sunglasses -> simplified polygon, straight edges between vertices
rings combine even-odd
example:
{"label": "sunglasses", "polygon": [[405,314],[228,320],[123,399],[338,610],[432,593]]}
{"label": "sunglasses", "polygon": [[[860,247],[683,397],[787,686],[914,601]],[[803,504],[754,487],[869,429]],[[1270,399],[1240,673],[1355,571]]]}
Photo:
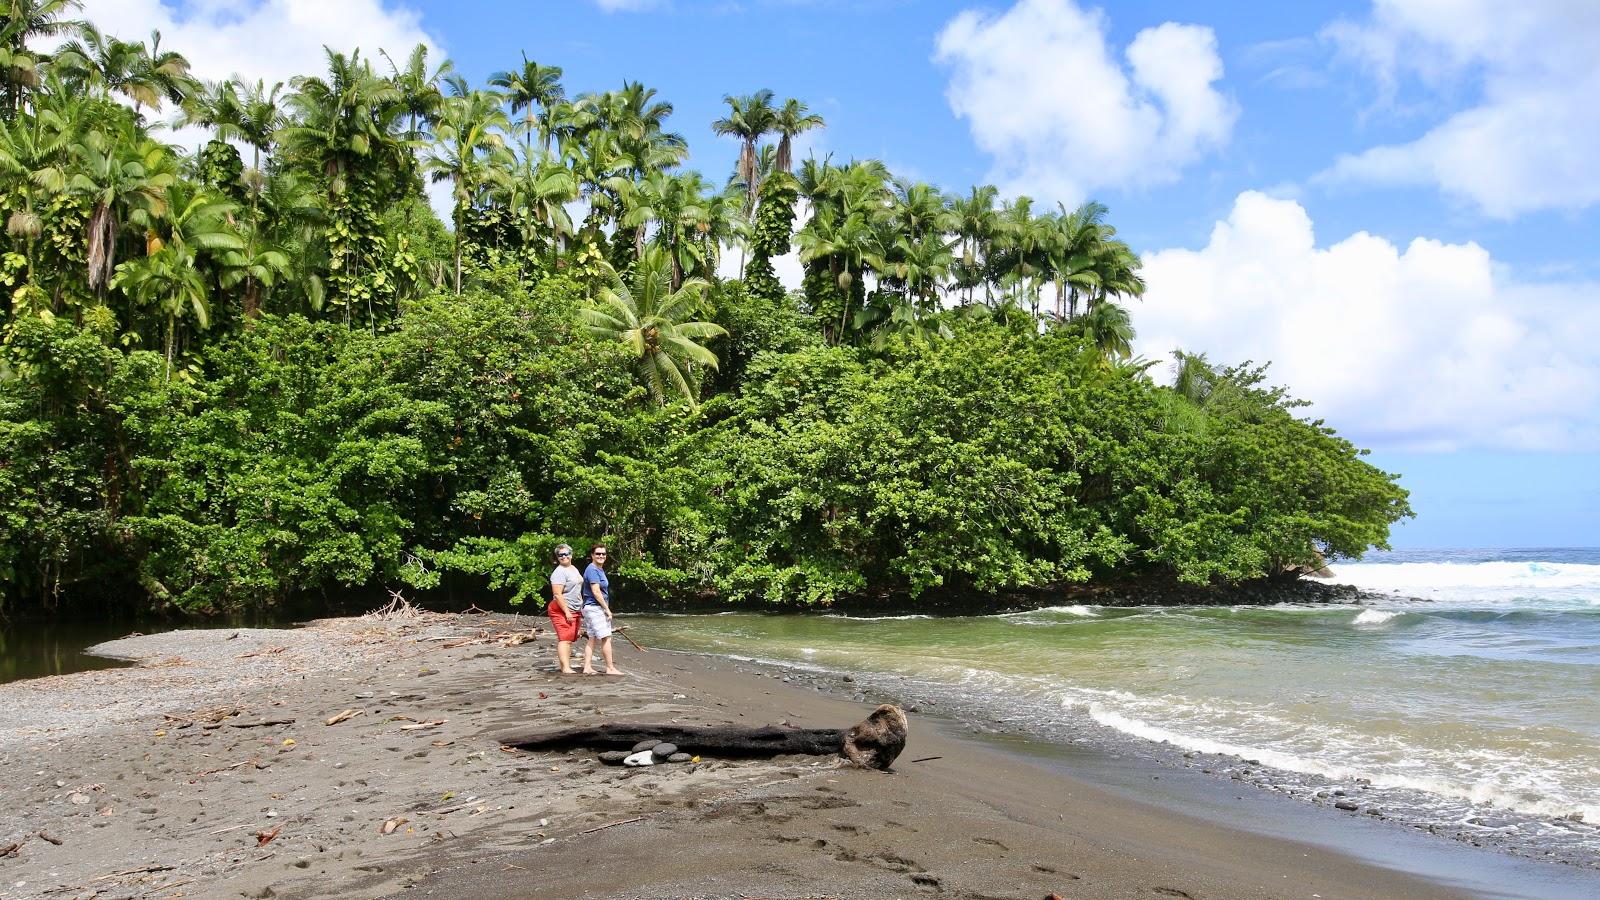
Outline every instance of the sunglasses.
{"label": "sunglasses", "polygon": [[608,552],[604,551],[594,551],[591,556],[606,556]]}
{"label": "sunglasses", "polygon": [[562,552],[557,554],[558,558],[571,558],[573,553],[569,552]]}

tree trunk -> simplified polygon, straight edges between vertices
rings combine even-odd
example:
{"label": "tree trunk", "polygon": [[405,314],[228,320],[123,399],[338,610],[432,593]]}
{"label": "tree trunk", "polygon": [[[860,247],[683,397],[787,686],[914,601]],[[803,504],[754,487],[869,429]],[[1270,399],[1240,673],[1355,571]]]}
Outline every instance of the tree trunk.
{"label": "tree trunk", "polygon": [[514,732],[500,736],[500,744],[528,750],[557,750],[573,748],[627,749],[646,741],[664,741],[677,745],[681,751],[731,757],[769,757],[782,754],[839,755],[862,767],[887,770],[904,748],[907,734],[907,717],[897,706],[882,705],[859,724],[847,729],[804,729],[770,725],[755,728],[741,727],[613,723],[600,726],[552,731]]}

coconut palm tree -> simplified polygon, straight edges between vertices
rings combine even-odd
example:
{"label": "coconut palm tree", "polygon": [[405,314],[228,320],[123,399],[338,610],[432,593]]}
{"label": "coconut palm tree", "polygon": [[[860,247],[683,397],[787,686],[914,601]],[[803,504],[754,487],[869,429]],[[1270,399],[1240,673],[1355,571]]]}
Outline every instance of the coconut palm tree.
{"label": "coconut palm tree", "polygon": [[737,178],[747,186],[746,215],[754,208],[759,189],[758,177],[757,142],[765,135],[774,131],[778,116],[772,105],[773,91],[762,89],[753,94],[741,96],[725,95],[722,101],[729,106],[729,115],[714,121],[712,127],[715,134],[734,136],[742,142],[735,173]]}
{"label": "coconut palm tree", "polygon": [[1127,310],[1118,304],[1103,300],[1094,306],[1083,318],[1084,333],[1099,350],[1104,359],[1128,359],[1132,354],[1132,341],[1136,335]]}
{"label": "coconut palm tree", "polygon": [[973,186],[967,198],[953,198],[950,205],[953,229],[960,242],[960,259],[956,269],[956,285],[966,290],[963,305],[970,305],[972,301],[972,289],[984,279],[980,259],[987,259],[997,228],[998,221],[995,209],[998,189],[991,185]]}
{"label": "coconut palm tree", "polygon": [[496,92],[470,90],[446,100],[440,120],[434,128],[435,140],[423,161],[423,167],[434,182],[449,181],[452,185],[454,234],[454,284],[456,295],[462,292],[462,252],[467,213],[483,188],[509,180],[510,158],[505,148],[504,133],[510,126],[502,105],[504,96]]}
{"label": "coconut palm tree", "polygon": [[200,330],[210,326],[209,291],[205,279],[191,258],[186,258],[174,245],[119,265],[111,286],[121,290],[140,305],[157,308],[165,318],[165,345],[166,377],[170,379],[174,360],[177,323],[180,316],[191,316]]}
{"label": "coconut palm tree", "polygon": [[592,305],[580,311],[580,322],[594,338],[621,343],[636,360],[640,376],[656,401],[665,405],[669,391],[683,398],[691,408],[696,407],[694,365],[718,369],[718,356],[697,342],[727,334],[723,328],[711,322],[687,321],[700,303],[709,283],[699,278],[686,279],[675,291],[671,285],[671,264],[662,248],[648,247],[627,284],[613,271],[607,285],[600,290]]}
{"label": "coconut palm tree", "polygon": [[790,97],[774,114],[771,131],[779,135],[775,163],[777,170],[787,174],[791,171],[792,155],[792,139],[798,135],[812,129],[825,127],[825,122],[821,115],[810,113],[806,104]]}
{"label": "coconut palm tree", "polygon": [[523,112],[522,127],[526,142],[525,155],[531,156],[533,133],[538,130],[541,145],[547,154],[550,148],[551,132],[543,125],[550,121],[550,110],[565,100],[565,93],[560,80],[564,71],[560,67],[544,65],[528,60],[524,52],[521,69],[493,73],[488,83],[505,91],[513,114]]}
{"label": "coconut palm tree", "polygon": [[0,207],[8,210],[4,227],[9,235],[22,238],[25,244],[26,276],[29,286],[34,284],[35,245],[43,230],[39,207],[53,195],[63,192],[67,185],[67,158],[73,135],[72,127],[53,110],[47,108],[36,110],[34,114],[0,122],[0,183],[7,186],[7,197],[0,201]]}
{"label": "coconut palm tree", "polygon": [[128,134],[113,138],[94,130],[71,148],[77,163],[68,185],[69,189],[88,198],[92,205],[86,236],[88,282],[91,290],[102,297],[116,267],[118,234],[124,221],[148,227],[154,216],[163,213],[164,192],[175,180],[175,164],[168,148],[147,139],[130,146]]}
{"label": "coconut palm tree", "polygon": [[63,17],[82,8],[81,0],[0,0],[0,9],[5,13],[0,18],[0,79],[4,86],[4,106],[0,109],[8,118],[21,110],[27,91],[40,83],[38,66],[41,56],[29,46],[76,31],[85,26],[85,22]]}

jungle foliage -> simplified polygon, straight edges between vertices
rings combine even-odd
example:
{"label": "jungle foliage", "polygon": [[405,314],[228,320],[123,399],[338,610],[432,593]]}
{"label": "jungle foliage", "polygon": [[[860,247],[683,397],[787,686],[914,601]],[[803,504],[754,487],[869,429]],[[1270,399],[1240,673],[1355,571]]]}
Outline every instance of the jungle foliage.
{"label": "jungle foliage", "polygon": [[[1131,358],[1140,264],[1095,204],[1047,212],[983,186],[962,197],[892,175],[877,161],[791,160],[792,137],[824,123],[795,99],[778,104],[769,90],[733,97],[712,130],[739,141],[738,163],[722,186],[684,168],[688,143],[668,126],[673,107],[641,84],[568,98],[558,68],[527,61],[475,88],[419,48],[403,59],[328,51],[326,71],[279,84],[196,81],[179,53],[106,35],[75,19],[72,0],[16,0],[0,41],[0,616],[128,607],[197,613],[266,607],[340,591],[454,585],[525,600],[542,595],[554,543],[607,540],[626,582],[664,595],[809,603],[892,595],[910,603],[934,587],[990,592],[1137,575],[1210,585],[1265,577],[1384,544],[1391,524],[1410,512],[1403,489],[1249,365],[1228,369],[1182,353],[1170,385],[1152,362]],[[192,153],[162,142],[158,116],[211,130]],[[425,201],[427,180],[449,185],[448,228]],[[802,290],[784,290],[781,267],[799,268]]]}

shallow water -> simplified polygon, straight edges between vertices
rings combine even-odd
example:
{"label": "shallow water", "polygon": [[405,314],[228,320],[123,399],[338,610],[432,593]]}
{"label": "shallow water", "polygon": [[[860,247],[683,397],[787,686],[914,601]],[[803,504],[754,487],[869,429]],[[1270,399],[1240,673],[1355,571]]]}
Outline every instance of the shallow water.
{"label": "shallow water", "polygon": [[121,666],[126,663],[85,655],[82,650],[97,643],[124,636],[134,629],[127,622],[66,622],[62,623],[0,623],[0,684],[24,679]]}
{"label": "shallow water", "polygon": [[1385,600],[1369,607],[1109,608],[1076,606],[967,618],[720,615],[665,617],[648,622],[649,638],[664,647],[753,657],[830,669],[875,673],[939,691],[964,710],[1039,735],[1064,735],[1089,721],[1124,739],[1252,760],[1252,780],[1282,787],[1348,784],[1376,792],[1387,815],[1454,833],[1493,832],[1496,840],[1537,856],[1545,846],[1600,861],[1600,752],[1600,550],[1390,554],[1335,567],[1339,580],[1373,591],[1425,597]]}

